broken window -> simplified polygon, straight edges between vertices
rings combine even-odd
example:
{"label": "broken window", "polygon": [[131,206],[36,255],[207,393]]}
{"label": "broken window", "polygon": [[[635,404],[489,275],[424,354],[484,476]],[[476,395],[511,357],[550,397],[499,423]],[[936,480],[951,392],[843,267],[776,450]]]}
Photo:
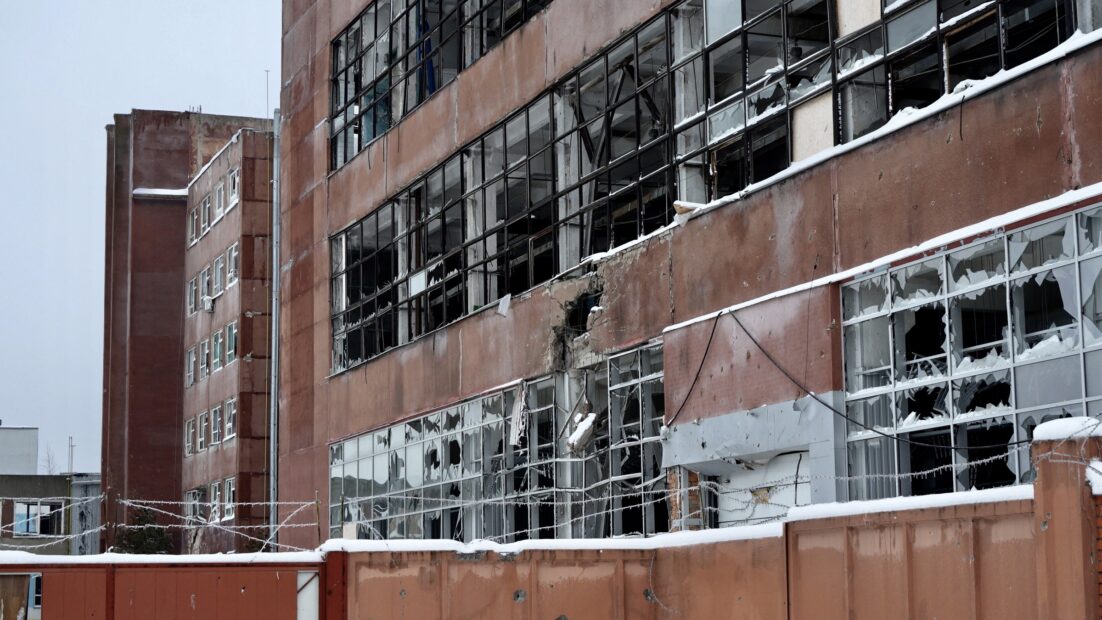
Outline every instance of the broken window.
{"label": "broken window", "polygon": [[1008,318],[1006,299],[1006,285],[998,285],[964,294],[950,299],[950,312],[953,340],[953,361],[956,372],[967,372],[1000,365],[1009,361],[1010,356]]}
{"label": "broken window", "polygon": [[842,142],[849,142],[875,130],[884,124],[888,119],[887,83],[885,67],[877,66],[840,84],[838,92],[840,123],[839,129]]}
{"label": "broken window", "polygon": [[788,120],[785,114],[781,116],[752,128],[750,132],[750,158],[751,182],[760,182],[783,170],[789,165]]}
{"label": "broken window", "polygon": [[745,62],[741,37],[735,36],[715,49],[709,54],[711,102],[719,102],[734,94],[742,91],[744,86],[744,70]]}
{"label": "broken window", "polygon": [[968,464],[957,473],[959,487],[966,490],[991,488],[1016,484],[1017,478],[1016,455],[1011,453],[1007,445],[1014,440],[1014,422],[1012,417],[1006,416],[959,425],[955,429],[955,443],[958,462]]}
{"label": "broken window", "polygon": [[992,15],[946,37],[946,66],[949,90],[953,91],[959,83],[965,80],[978,80],[992,75],[1001,69],[999,38],[1000,34],[996,15]]}
{"label": "broken window", "polygon": [[832,60],[830,55],[825,55],[818,59],[809,62],[797,68],[789,69],[787,76],[790,101],[794,101],[828,86],[832,78]]}
{"label": "broken window", "polygon": [[[650,346],[616,357],[616,363],[525,384],[331,446],[330,457],[333,472],[330,493],[331,531],[341,535],[340,523],[355,523],[358,536],[381,538],[447,537],[468,541],[483,537],[504,541],[567,536],[606,536],[615,533],[655,533],[669,528],[659,439],[663,412],[661,347]],[[578,431],[581,420],[588,420],[592,433]],[[622,441],[610,444],[610,428]],[[608,389],[608,372],[619,382]],[[610,394],[615,404],[611,413],[608,405]]]}
{"label": "broken window", "polygon": [[1007,0],[1002,5],[1002,16],[1005,35],[1005,58],[1007,68],[1016,66],[1027,60],[1034,58],[1054,47],[1067,38],[1075,28],[1075,23],[1072,3],[1067,0]]}
{"label": "broken window", "polygon": [[743,189],[749,182],[749,169],[746,152],[745,136],[741,136],[719,147],[712,152],[712,169],[713,187],[712,196],[716,198],[731,195]]}
{"label": "broken window", "polygon": [[1070,265],[1039,273],[1017,280],[1011,284],[1011,299],[1015,340],[1015,358],[1022,361],[1061,353],[1073,349],[1078,344],[1078,316],[1075,268]]}
{"label": "broken window", "polygon": [[208,413],[204,411],[198,415],[197,434],[197,451],[202,451],[206,449],[207,445],[209,429],[209,422]]}
{"label": "broken window", "polygon": [[901,478],[900,485],[904,495],[922,495],[954,491],[954,477],[951,469],[953,453],[949,428],[919,431],[903,435],[912,443],[900,443],[899,448],[900,471],[913,472],[930,472],[925,475]]}
{"label": "broken window", "polygon": [[752,84],[760,79],[783,70],[786,53],[783,34],[783,13],[779,10],[746,29],[746,84]]}
{"label": "broken window", "polygon": [[1079,234],[1079,249],[1081,254],[1084,255],[1095,252],[1102,249],[1102,208],[1094,208],[1078,214],[1077,218]]}
{"label": "broken window", "polygon": [[888,306],[887,275],[874,276],[843,287],[843,318],[847,320],[887,310]]}
{"label": "broken window", "polygon": [[897,112],[906,108],[920,108],[935,102],[943,93],[943,82],[938,48],[936,42],[922,46],[905,56],[890,61],[890,75],[891,87],[890,92],[892,113]]}
{"label": "broken window", "polygon": [[828,16],[828,0],[793,0],[786,6],[787,29],[786,34],[788,63],[793,66],[821,51],[827,49],[831,43]]}
{"label": "broken window", "polygon": [[1009,370],[1001,370],[996,372],[971,376],[953,382],[953,391],[954,405],[957,419],[983,417],[993,414],[1009,412],[1011,408],[1011,383]]}
{"label": "broken window", "polygon": [[840,43],[837,47],[839,76],[847,75],[864,67],[880,59],[884,53],[884,45],[882,29],[878,27],[864,34],[854,38],[844,43]]}
{"label": "broken window", "polygon": [[870,433],[870,429],[893,429],[895,424],[891,394],[882,394],[871,398],[861,400],[851,401],[847,404],[846,414],[849,419],[848,433],[857,436]]}
{"label": "broken window", "polygon": [[1017,273],[1033,269],[1069,259],[1075,255],[1075,241],[1074,220],[1069,217],[1049,222],[1023,231],[1012,233],[1007,241],[1010,255],[1011,271]]}
{"label": "broken window", "polygon": [[184,450],[185,456],[189,456],[195,453],[195,418],[189,418],[185,423]]}
{"label": "broken window", "polygon": [[901,429],[933,423],[943,423],[948,421],[950,416],[949,399],[949,392],[947,384],[937,384],[905,390],[899,396],[899,418],[897,422],[897,428]]}
{"label": "broken window", "polygon": [[[989,487],[1031,480],[1030,463],[1003,445],[1030,435],[1037,416],[1020,411],[1056,407],[1065,414],[1102,410],[1102,381],[1096,381],[1102,361],[1102,350],[1078,354],[1081,324],[1085,346],[1096,346],[1102,337],[1097,303],[1102,272],[1102,256],[1077,259],[1074,227],[1087,228],[1098,207],[992,237],[894,270],[887,275],[892,291],[885,291],[883,274],[842,286],[844,354],[851,472],[867,466],[858,443],[869,438],[860,421],[892,435],[904,430],[921,445],[900,446],[897,470],[917,474],[900,489],[904,494]],[[868,491],[857,483],[850,488],[855,498]],[[1086,233],[1080,231],[1080,248],[1091,247]],[[939,475],[951,465],[957,474],[947,479]],[[886,419],[898,420],[894,428]]]}

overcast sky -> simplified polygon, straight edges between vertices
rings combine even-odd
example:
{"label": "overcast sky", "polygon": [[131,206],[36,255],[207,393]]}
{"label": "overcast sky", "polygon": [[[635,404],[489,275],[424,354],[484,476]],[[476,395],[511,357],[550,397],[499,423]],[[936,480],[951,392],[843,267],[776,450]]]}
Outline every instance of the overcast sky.
{"label": "overcast sky", "polygon": [[39,467],[41,473],[48,447],[60,473],[67,468],[67,441],[71,434],[77,444],[75,466],[78,471],[100,471],[105,186],[105,129],[114,115],[136,108],[182,110],[197,106],[210,113],[266,116],[265,69],[269,69],[270,106],[278,103],[281,11],[279,0],[64,0],[23,2],[0,0],[0,253],[0,418],[4,426],[36,426],[40,428]]}

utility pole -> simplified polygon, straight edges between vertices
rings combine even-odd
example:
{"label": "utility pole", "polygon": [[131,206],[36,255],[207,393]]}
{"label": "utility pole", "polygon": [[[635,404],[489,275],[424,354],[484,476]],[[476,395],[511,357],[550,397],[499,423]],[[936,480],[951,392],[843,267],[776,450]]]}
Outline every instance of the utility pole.
{"label": "utility pole", "polygon": [[69,445],[68,450],[68,470],[70,475],[75,474],[74,467],[74,449],[76,445],[73,441],[73,437],[69,435],[68,441]]}

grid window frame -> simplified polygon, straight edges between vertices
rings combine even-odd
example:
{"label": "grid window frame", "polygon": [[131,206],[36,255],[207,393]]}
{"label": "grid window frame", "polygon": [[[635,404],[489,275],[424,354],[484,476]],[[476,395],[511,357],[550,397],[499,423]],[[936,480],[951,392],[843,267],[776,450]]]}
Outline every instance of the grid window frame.
{"label": "grid window frame", "polygon": [[[1094,415],[1102,409],[1102,393],[1091,393],[1092,360],[1102,360],[1102,340],[1090,341],[1085,324],[1090,320],[1084,301],[1089,265],[1102,265],[1100,249],[1087,246],[1083,224],[1085,215],[1102,219],[1102,206],[1094,205],[956,245],[887,271],[863,276],[843,285],[843,358],[847,412],[890,436],[947,437],[948,462],[959,475],[936,483],[957,491],[968,490],[970,454],[966,435],[981,426],[1011,426],[1007,442],[1029,441],[1034,424],[1056,417]],[[916,378],[899,365],[900,351],[911,343],[902,341],[897,325],[933,308],[944,308],[944,362],[922,355],[916,361],[923,366]],[[855,455],[866,458],[865,447],[888,450],[880,466],[891,465],[893,472],[905,472],[915,449],[851,424],[846,440],[851,475],[869,473],[867,461],[854,462]],[[887,375],[875,365],[868,369],[850,345],[863,326],[885,322],[887,343]],[[920,274],[929,265],[939,265],[942,286],[936,293],[896,298],[892,287],[900,286],[897,274]],[[916,494],[916,485],[898,477],[886,483],[855,481],[849,491],[857,498]],[[1027,455],[1008,446],[1006,465],[1016,484],[1031,481],[1034,471]],[[1027,309],[1027,305],[1051,298],[1058,285],[1062,295],[1070,290],[1075,299],[1064,299],[1064,317],[1050,309]],[[910,406],[937,397],[941,413],[924,420],[908,415]],[[985,273],[976,271],[955,280],[953,275],[989,260],[993,256],[1003,258]],[[1024,258],[1011,265],[1011,245],[1018,244],[1023,257],[1041,256],[1030,263]],[[854,384],[857,371],[871,373],[873,385]],[[1064,255],[1051,251],[1061,226]],[[978,318],[965,322],[964,308]],[[998,445],[990,439],[970,445]],[[988,327],[975,327],[982,316]],[[863,306],[858,312],[852,311],[854,302]],[[1040,326],[1030,316],[1043,316]]]}

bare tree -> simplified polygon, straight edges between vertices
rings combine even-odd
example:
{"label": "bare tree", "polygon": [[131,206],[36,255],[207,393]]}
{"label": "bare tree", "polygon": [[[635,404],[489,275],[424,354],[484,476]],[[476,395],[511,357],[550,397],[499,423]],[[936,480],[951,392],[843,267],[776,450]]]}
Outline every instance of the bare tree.
{"label": "bare tree", "polygon": [[49,475],[53,475],[57,474],[57,463],[51,447],[47,444],[41,460],[41,467],[44,473]]}

